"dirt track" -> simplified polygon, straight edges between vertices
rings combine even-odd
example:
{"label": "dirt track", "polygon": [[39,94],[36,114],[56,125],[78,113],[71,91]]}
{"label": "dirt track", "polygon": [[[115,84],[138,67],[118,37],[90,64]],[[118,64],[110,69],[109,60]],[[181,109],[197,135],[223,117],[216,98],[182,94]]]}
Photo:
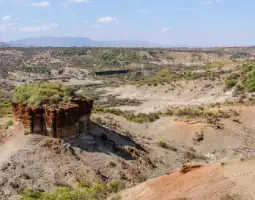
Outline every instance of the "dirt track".
{"label": "dirt track", "polygon": [[13,154],[19,150],[20,150],[26,147],[26,143],[28,138],[23,135],[17,127],[12,127],[12,132],[16,134],[15,135],[9,138],[5,138],[4,140],[5,140],[3,145],[0,145],[0,165],[10,158]]}

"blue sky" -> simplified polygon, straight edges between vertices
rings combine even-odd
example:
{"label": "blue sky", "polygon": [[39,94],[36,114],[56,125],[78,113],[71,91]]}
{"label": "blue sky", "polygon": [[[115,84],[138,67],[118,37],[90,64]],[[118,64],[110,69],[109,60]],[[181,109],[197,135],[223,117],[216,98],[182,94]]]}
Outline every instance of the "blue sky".
{"label": "blue sky", "polygon": [[160,44],[194,46],[249,45],[255,45],[255,13],[254,15],[255,4],[254,0],[179,0],[0,0],[0,41],[8,41],[26,37],[49,36],[71,36],[88,37],[95,40],[144,40]]}

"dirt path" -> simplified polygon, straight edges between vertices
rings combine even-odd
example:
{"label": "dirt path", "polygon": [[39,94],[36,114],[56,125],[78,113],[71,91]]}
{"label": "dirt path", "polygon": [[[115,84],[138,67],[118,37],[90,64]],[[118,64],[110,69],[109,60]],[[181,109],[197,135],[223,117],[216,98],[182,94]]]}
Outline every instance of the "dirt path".
{"label": "dirt path", "polygon": [[9,158],[16,152],[21,149],[25,148],[27,140],[28,140],[28,136],[24,136],[21,132],[17,127],[13,127],[12,130],[14,134],[10,137],[5,140],[4,143],[0,144],[0,166]]}

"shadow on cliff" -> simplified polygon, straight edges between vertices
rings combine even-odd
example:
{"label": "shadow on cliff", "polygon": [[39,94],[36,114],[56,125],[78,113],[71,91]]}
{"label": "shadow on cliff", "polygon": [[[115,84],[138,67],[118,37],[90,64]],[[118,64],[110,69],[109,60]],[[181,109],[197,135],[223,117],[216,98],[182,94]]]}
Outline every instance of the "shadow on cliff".
{"label": "shadow on cliff", "polygon": [[125,135],[121,135],[121,134],[115,131],[101,125],[95,122],[91,122],[91,128],[89,132],[91,134],[84,136],[82,136],[72,140],[66,141],[73,147],[79,148],[85,151],[92,152],[100,152],[105,153],[109,155],[114,155],[122,158],[126,160],[133,160],[139,157],[139,151],[147,152],[141,145],[137,143],[130,137]]}

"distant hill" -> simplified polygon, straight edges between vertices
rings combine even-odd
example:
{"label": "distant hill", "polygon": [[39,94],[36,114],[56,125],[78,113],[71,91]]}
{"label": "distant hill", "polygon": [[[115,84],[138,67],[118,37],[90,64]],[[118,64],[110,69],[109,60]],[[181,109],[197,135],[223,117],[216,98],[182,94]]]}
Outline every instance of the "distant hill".
{"label": "distant hill", "polygon": [[26,47],[30,46],[37,47],[44,47],[48,46],[55,47],[82,47],[86,46],[91,47],[160,47],[160,45],[151,43],[146,41],[95,41],[85,37],[56,37],[44,36],[46,37],[29,38],[19,39],[21,40],[10,41],[9,44],[13,46],[19,46]]}
{"label": "distant hill", "polygon": [[7,43],[1,42],[0,43],[0,47],[4,47],[9,46]]}
{"label": "distant hill", "polygon": [[41,37],[35,38],[29,37],[31,38],[26,38],[8,42],[13,46],[22,46],[26,47],[30,46],[41,47],[49,46],[56,47],[68,47],[75,46],[79,47],[84,46],[90,46],[95,45],[95,42],[89,39],[90,38],[71,37],[50,37],[46,36],[48,37]]}
{"label": "distant hill", "polygon": [[146,41],[101,41],[102,45],[102,47],[162,47],[162,45],[157,44]]}

